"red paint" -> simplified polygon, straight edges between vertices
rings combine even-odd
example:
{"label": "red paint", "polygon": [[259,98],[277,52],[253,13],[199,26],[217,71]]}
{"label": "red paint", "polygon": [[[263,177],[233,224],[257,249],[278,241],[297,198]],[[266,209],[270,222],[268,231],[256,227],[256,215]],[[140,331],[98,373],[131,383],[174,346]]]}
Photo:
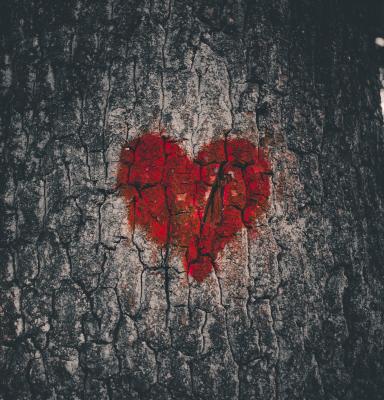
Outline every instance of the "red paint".
{"label": "red paint", "polygon": [[270,191],[269,173],[270,167],[262,149],[256,147],[245,139],[232,139],[216,141],[204,147],[194,161],[190,160],[181,147],[174,141],[157,133],[148,133],[128,143],[121,152],[117,183],[129,207],[129,222],[132,227],[138,225],[144,228],[152,239],[162,246],[170,244],[184,248],[184,264],[187,272],[198,281],[202,281],[217,266],[215,261],[218,254],[243,226],[251,228],[257,218],[264,212]]}

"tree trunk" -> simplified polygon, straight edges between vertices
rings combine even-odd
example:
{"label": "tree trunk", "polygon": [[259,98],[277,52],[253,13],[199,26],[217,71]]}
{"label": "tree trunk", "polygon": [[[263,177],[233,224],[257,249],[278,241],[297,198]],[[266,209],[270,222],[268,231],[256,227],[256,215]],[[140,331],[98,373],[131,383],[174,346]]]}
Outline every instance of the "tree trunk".
{"label": "tree trunk", "polygon": [[[373,34],[376,8],[339,1],[321,2],[276,0],[244,1],[119,0],[93,1],[17,1],[2,5],[1,112],[1,305],[0,399],[382,399],[384,383],[384,236],[383,129],[380,105],[377,57]],[[174,138],[192,159],[205,145],[225,135],[244,138],[267,151],[272,172],[269,205],[257,222],[255,235],[242,228],[220,254],[220,267],[200,283],[186,274],[179,257],[170,255],[164,263],[164,249],[127,222],[127,204],[115,186],[120,154],[126,142],[152,131],[162,131]]]}

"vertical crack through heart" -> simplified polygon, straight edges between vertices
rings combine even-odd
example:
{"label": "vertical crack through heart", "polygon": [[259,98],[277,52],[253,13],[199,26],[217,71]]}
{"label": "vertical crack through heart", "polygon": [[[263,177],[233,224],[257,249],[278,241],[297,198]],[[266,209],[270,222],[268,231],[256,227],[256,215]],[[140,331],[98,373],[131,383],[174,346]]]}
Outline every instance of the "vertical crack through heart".
{"label": "vertical crack through heart", "polygon": [[[171,222],[172,214],[167,193],[167,186],[163,183],[165,201],[168,212],[167,231],[167,237],[165,245],[165,254],[162,258],[162,265],[163,263],[165,282],[164,282],[166,301],[167,306],[166,311],[166,324],[168,327],[168,322],[170,309],[171,305],[170,298],[170,290],[169,286],[170,282],[169,273],[169,265],[168,261],[169,257],[170,242]],[[162,136],[163,144],[163,153],[165,161],[165,166],[167,162],[166,143],[166,138]],[[167,182],[164,178],[165,168],[164,169],[162,178],[162,182]]]}
{"label": "vertical crack through heart", "polygon": [[268,176],[271,172],[263,150],[254,146],[246,139],[219,140],[203,147],[194,161],[190,160],[180,146],[174,141],[158,133],[148,133],[137,139],[130,142],[122,149],[118,174],[118,186],[129,207],[128,220],[133,230],[136,226],[141,226],[153,240],[162,246],[162,265],[165,275],[165,289],[168,308],[170,306],[169,279],[169,258],[171,247],[184,249],[183,263],[186,271],[198,281],[202,281],[213,269],[217,269],[216,260],[219,253],[242,227],[251,228],[255,221],[265,210],[270,189]]}
{"label": "vertical crack through heart", "polygon": [[[228,162],[227,145],[227,136],[225,136],[224,141],[224,148],[225,160],[221,162],[214,182],[211,189],[204,212],[202,220],[200,224],[200,237],[202,237],[206,223],[208,222],[213,225],[218,222],[221,217],[221,213],[223,206],[223,191],[224,187],[220,184],[225,180],[224,173],[224,165]],[[211,258],[212,263],[213,267],[215,264],[215,260],[210,253],[200,254]],[[189,272],[189,264],[188,266],[188,274]]]}

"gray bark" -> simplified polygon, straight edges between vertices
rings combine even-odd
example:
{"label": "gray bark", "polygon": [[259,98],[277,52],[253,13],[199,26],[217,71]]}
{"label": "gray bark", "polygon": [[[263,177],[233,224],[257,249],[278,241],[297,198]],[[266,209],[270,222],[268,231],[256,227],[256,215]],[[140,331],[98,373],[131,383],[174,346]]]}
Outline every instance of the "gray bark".
{"label": "gray bark", "polygon": [[[384,392],[384,332],[383,129],[380,108],[378,69],[370,23],[374,10],[336,2],[243,1],[119,0],[90,2],[82,1],[16,1],[2,6],[1,109],[1,162],[0,399],[381,399]],[[163,127],[170,136],[180,140],[192,156],[206,143],[228,131],[268,148],[273,171],[270,207],[260,222],[256,239],[240,231],[235,246],[228,245],[221,256],[223,268],[200,284],[186,277],[179,259],[170,258],[166,277],[161,265],[161,250],[140,232],[128,230],[126,205],[115,188],[120,149],[126,140]]]}

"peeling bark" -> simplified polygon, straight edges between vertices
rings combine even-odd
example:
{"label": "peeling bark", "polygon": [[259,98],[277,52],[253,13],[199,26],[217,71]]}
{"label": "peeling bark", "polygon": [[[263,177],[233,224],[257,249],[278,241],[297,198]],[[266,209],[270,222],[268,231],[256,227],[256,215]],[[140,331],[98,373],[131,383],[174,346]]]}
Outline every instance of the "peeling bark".
{"label": "peeling bark", "polygon": [[[0,399],[381,399],[384,385],[384,305],[383,156],[384,149],[378,59],[374,45],[375,3],[362,7],[341,1],[317,3],[306,1],[143,1],[139,0],[81,1],[18,1],[3,5],[1,27],[1,115],[0,356]],[[257,224],[257,236],[242,228],[218,255],[221,266],[200,283],[186,274],[181,259],[149,239],[144,229],[132,229],[127,222],[127,207],[115,185],[122,146],[146,132],[163,130],[181,145],[192,160],[204,146],[227,135],[267,149],[272,171],[270,205]]]}

